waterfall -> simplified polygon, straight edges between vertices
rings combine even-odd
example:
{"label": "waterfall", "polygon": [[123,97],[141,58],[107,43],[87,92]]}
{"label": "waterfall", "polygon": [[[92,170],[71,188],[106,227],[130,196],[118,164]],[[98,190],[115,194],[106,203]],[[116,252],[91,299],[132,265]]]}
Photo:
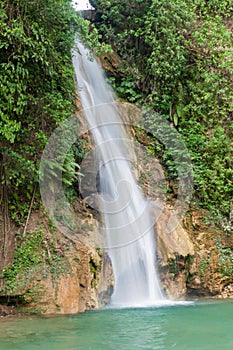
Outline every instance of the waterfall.
{"label": "waterfall", "polygon": [[156,272],[155,259],[155,243],[153,221],[150,216],[150,204],[144,199],[133,175],[128,155],[128,146],[122,122],[117,111],[111,87],[107,84],[102,71],[96,60],[90,60],[88,50],[77,40],[77,48],[73,54],[73,63],[75,70],[79,93],[83,109],[97,149],[96,156],[98,171],[98,191],[101,201],[101,210],[104,216],[105,226],[104,243],[112,264],[115,281],[114,290],[110,303],[115,306],[143,306],[154,305],[163,299]]}

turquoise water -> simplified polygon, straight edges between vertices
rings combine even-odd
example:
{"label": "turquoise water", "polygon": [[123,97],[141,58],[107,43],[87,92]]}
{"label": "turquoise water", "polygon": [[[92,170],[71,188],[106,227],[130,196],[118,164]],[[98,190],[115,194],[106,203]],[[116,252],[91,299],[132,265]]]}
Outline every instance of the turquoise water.
{"label": "turquoise water", "polygon": [[214,302],[201,302],[185,305],[168,306],[153,308],[107,310],[93,311],[71,316],[44,317],[5,318],[0,320],[0,350],[7,350],[16,349],[23,350],[31,350],[35,349],[48,350],[108,350],[112,349],[129,350],[137,349],[148,350],[173,350],[224,350],[233,350],[233,302]]}

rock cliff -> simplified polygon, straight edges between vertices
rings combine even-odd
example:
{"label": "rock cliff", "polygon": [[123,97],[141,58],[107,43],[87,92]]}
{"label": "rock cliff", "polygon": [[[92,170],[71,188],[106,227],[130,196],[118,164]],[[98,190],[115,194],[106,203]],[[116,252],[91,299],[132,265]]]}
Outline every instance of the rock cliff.
{"label": "rock cliff", "polygon": [[[14,281],[15,286],[9,285],[6,273],[2,275],[1,282],[0,302],[2,305],[0,311],[2,315],[14,313],[16,309],[26,312],[32,312],[50,314],[70,314],[100,307],[108,302],[113,290],[114,280],[110,261],[106,253],[96,245],[96,235],[98,235],[98,213],[92,208],[90,199],[77,197],[72,204],[80,221],[80,230],[81,240],[64,236],[52,226],[47,217],[42,211],[34,211],[29,219],[26,233],[22,243],[26,253],[29,243],[35,232],[42,232],[40,250],[42,258],[38,259],[37,263],[20,272]],[[224,276],[226,262],[231,269],[228,255],[224,255],[227,261],[221,263],[221,256],[227,253],[227,247],[223,245],[223,233],[204,223],[205,212],[190,208],[182,220],[176,222],[172,201],[167,200],[164,190],[166,183],[163,171],[158,159],[147,155],[144,132],[136,131],[141,113],[140,109],[127,103],[119,103],[119,110],[129,135],[129,139],[133,148],[129,155],[133,170],[145,195],[152,204],[152,209],[155,219],[155,238],[157,242],[157,259],[162,288],[167,296],[172,299],[183,299],[188,297],[205,296],[231,297],[233,292],[231,276]],[[16,257],[18,238],[15,234],[7,246],[8,256],[5,266],[12,272],[11,266],[18,266],[15,262]],[[86,173],[93,167],[89,158],[84,163]],[[91,139],[87,132],[83,136],[87,142],[87,150],[91,149],[90,143]],[[171,224],[171,217],[173,229],[167,232],[166,227],[169,220]],[[229,247],[233,243],[228,239]],[[1,270],[5,272],[2,265]],[[86,192],[88,197],[88,187]]]}

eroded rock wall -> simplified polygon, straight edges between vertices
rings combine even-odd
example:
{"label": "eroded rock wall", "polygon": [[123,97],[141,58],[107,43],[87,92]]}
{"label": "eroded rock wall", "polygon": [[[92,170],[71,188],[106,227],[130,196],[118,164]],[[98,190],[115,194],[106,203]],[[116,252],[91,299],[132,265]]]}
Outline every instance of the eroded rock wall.
{"label": "eroded rock wall", "polygon": [[[205,213],[190,208],[188,212],[180,222],[175,220],[172,203],[165,201],[164,193],[157,190],[163,180],[163,172],[158,160],[154,157],[144,157],[144,152],[147,140],[145,134],[141,133],[136,135],[134,124],[140,119],[141,111],[133,105],[123,103],[120,107],[121,116],[127,127],[129,138],[136,145],[129,156],[132,162],[135,174],[146,197],[153,203],[152,207],[159,208],[159,213],[154,210],[155,220],[155,237],[157,241],[157,259],[162,288],[167,296],[172,299],[183,299],[188,297],[207,296],[232,297],[233,291],[231,276],[223,276],[224,265],[220,263],[220,255],[233,244],[228,240],[223,244],[223,234],[203,223]],[[106,253],[96,245],[98,233],[99,217],[97,212],[91,208],[91,200],[79,197],[74,201],[73,206],[80,223],[78,237],[69,238],[56,230],[51,231],[46,215],[41,212],[33,212],[28,223],[26,235],[31,235],[35,230],[42,229],[45,233],[45,242],[43,247],[49,259],[53,253],[61,258],[52,268],[46,265],[37,267],[27,276],[26,281],[14,294],[6,295],[0,291],[0,296],[5,305],[0,308],[3,314],[12,313],[19,307],[27,312],[41,312],[47,314],[70,314],[100,307],[109,301],[114,285],[114,277],[112,272],[111,263]],[[10,259],[8,263],[12,262],[16,243],[11,240]],[[57,243],[51,253],[50,245],[54,236]],[[88,150],[90,149],[90,135],[83,133],[89,143]],[[85,166],[91,170],[91,162],[87,160]],[[140,141],[144,148],[137,146],[136,138]],[[220,242],[221,252],[215,242]],[[167,230],[168,222],[170,222],[171,230]],[[7,299],[13,305],[7,306]],[[167,202],[159,207],[159,203]],[[56,265],[62,264],[62,268]],[[148,181],[152,181],[152,186]]]}
{"label": "eroded rock wall", "polygon": [[[43,233],[42,245],[38,247],[41,257],[38,262],[29,266],[19,273],[15,280],[10,280],[5,277],[1,279],[0,302],[4,314],[11,314],[17,312],[52,314],[72,314],[98,308],[109,300],[112,291],[113,279],[111,265],[107,259],[106,254],[100,248],[95,245],[95,236],[98,229],[98,222],[87,208],[84,209],[85,203],[80,203],[78,214],[80,221],[80,230],[79,234],[71,239],[67,237],[53,227],[51,231],[51,225],[46,215],[41,211],[33,212],[28,223],[27,234],[28,240],[30,243],[30,236],[39,231]],[[27,249],[31,249],[30,245],[24,247],[26,252]],[[32,251],[31,254],[39,254]],[[14,250],[12,253],[14,257]]]}

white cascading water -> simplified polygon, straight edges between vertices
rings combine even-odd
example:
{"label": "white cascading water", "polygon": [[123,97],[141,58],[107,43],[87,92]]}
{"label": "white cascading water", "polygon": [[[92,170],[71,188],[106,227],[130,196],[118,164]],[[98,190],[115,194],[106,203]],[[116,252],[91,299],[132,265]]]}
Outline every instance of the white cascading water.
{"label": "white cascading water", "polygon": [[77,38],[77,48],[73,54],[73,63],[75,70],[79,93],[83,109],[97,149],[96,158],[98,158],[98,190],[101,200],[101,210],[104,215],[105,226],[104,243],[112,264],[115,281],[113,294],[111,298],[111,305],[129,307],[154,305],[164,299],[160,287],[156,272],[155,259],[155,244],[153,222],[150,216],[150,207],[148,202],[144,199],[133,175],[128,155],[128,147],[122,122],[117,112],[112,90],[106,82],[102,71],[96,60],[90,60],[88,51]]}

